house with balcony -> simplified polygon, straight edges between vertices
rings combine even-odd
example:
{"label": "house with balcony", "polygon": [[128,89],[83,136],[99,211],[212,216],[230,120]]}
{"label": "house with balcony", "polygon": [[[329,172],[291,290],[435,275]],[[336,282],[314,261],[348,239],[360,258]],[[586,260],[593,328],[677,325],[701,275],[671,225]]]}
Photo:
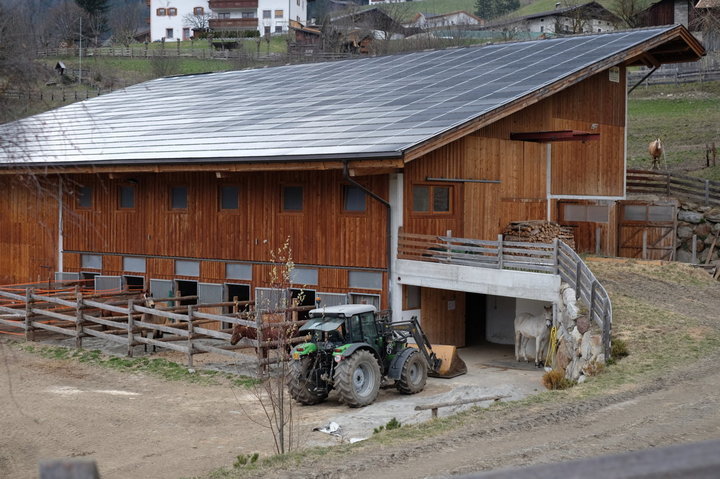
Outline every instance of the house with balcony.
{"label": "house with balcony", "polygon": [[[705,55],[702,45],[682,26],[664,27],[329,62],[160,78],[0,127],[0,284],[63,279],[94,281],[97,290],[128,285],[150,289],[156,296],[197,295],[204,304],[235,298],[263,301],[272,299],[272,252],[288,242],[293,250],[290,295],[301,291],[310,304],[370,303],[392,311],[394,319],[417,315],[432,342],[458,345],[511,341],[515,312],[537,312],[549,304],[558,305],[562,281],[576,288],[594,320],[608,334],[612,311],[606,294],[565,243],[525,245],[501,237],[504,227],[514,221],[559,219],[561,205],[619,201],[625,197],[627,68],[639,65],[694,61]],[[137,117],[151,119],[138,126]]]}
{"label": "house with balcony", "polygon": [[215,32],[215,37],[230,36],[237,36],[238,32],[257,31],[261,35],[281,34],[289,32],[289,19],[304,23],[306,18],[307,0],[148,0],[150,8],[150,35],[152,41],[167,41],[188,40],[194,35],[193,30],[203,30],[207,28]]}

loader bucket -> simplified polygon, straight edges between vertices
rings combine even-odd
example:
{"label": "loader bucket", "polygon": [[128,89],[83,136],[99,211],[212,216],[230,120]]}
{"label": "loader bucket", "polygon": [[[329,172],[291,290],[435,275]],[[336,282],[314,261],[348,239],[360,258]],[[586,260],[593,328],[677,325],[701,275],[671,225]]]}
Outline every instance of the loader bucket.
{"label": "loader bucket", "polygon": [[447,378],[452,378],[467,373],[467,367],[464,361],[459,357],[456,346],[444,345],[432,345],[432,351],[440,361],[440,363],[436,371],[429,371],[428,375],[432,377]]}

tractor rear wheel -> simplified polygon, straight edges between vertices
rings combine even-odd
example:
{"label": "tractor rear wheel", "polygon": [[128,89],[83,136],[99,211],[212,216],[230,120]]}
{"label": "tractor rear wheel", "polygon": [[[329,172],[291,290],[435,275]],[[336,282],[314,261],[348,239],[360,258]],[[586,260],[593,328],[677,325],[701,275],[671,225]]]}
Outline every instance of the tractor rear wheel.
{"label": "tractor rear wheel", "polygon": [[398,391],[404,394],[415,394],[421,392],[425,386],[427,378],[427,366],[426,362],[419,352],[415,351],[406,359],[402,369],[400,378],[396,383],[396,387]]}
{"label": "tractor rear wheel", "polygon": [[312,405],[317,404],[325,400],[328,395],[328,389],[326,384],[320,378],[322,371],[316,367],[316,363],[315,358],[305,356],[298,360],[293,360],[290,364],[288,382],[288,387],[291,397],[303,405]]}
{"label": "tractor rear wheel", "polygon": [[336,366],[334,376],[334,385],[337,390],[342,401],[351,407],[361,407],[371,404],[377,398],[381,381],[381,371],[375,356],[366,350],[358,350],[349,357],[344,359]]}

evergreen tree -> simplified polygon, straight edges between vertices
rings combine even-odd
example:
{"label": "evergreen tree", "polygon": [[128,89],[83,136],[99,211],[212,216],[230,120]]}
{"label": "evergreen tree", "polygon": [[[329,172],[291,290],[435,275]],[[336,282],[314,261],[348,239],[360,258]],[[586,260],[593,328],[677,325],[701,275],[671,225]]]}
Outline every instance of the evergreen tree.
{"label": "evergreen tree", "polygon": [[108,0],[75,0],[78,5],[86,12],[90,15],[98,15],[103,16],[108,12],[109,8]]}
{"label": "evergreen tree", "polygon": [[519,0],[476,0],[475,7],[475,14],[478,16],[487,20],[495,18],[509,13],[519,8],[520,4]]}

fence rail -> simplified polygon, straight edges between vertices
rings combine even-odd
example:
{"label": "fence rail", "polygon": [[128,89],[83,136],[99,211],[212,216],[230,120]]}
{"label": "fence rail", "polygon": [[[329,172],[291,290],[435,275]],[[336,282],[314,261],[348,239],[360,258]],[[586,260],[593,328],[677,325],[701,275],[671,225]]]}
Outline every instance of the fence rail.
{"label": "fence rail", "polygon": [[[268,357],[268,350],[292,344],[305,339],[288,337],[287,333],[294,326],[301,326],[305,322],[297,320],[299,312],[307,311],[314,306],[296,307],[266,311],[257,309],[239,310],[240,306],[251,307],[253,302],[232,302],[163,307],[148,307],[137,294],[119,293],[125,300],[116,302],[117,296],[106,297],[104,302],[95,295],[85,295],[78,290],[72,297],[66,292],[58,294],[37,294],[33,288],[27,288],[24,295],[0,289],[0,325],[23,332],[27,340],[35,340],[35,332],[46,331],[74,338],[76,347],[81,348],[83,338],[94,337],[127,346],[127,355],[132,358],[134,346],[145,345],[173,350],[185,354],[188,366],[193,367],[193,355],[212,352],[238,359],[248,357],[236,350],[249,347],[256,348],[258,375],[264,374],[268,365],[280,361],[280,357]],[[230,345],[231,329],[226,325],[240,325],[255,331],[255,339],[245,339],[237,346]],[[235,313],[213,314],[199,309],[230,307],[235,309]],[[261,332],[268,329],[281,330],[287,334],[265,334],[265,341]],[[178,301],[184,298],[161,298],[168,301]]]}
{"label": "fence rail", "polygon": [[628,193],[653,194],[658,194],[666,196],[672,196],[701,202],[706,206],[720,206],[720,182],[667,172],[662,172],[651,170],[629,169],[626,175]]}
{"label": "fence rail", "polygon": [[612,320],[612,307],[609,295],[584,262],[571,247],[557,240],[553,243],[539,243],[504,241],[500,234],[497,241],[492,241],[429,235],[412,234],[401,231],[399,235],[398,248],[398,259],[403,259],[486,268],[557,274],[576,291],[576,299],[580,300],[587,306],[589,319],[601,329],[604,349],[606,358],[610,358],[610,343]]}

